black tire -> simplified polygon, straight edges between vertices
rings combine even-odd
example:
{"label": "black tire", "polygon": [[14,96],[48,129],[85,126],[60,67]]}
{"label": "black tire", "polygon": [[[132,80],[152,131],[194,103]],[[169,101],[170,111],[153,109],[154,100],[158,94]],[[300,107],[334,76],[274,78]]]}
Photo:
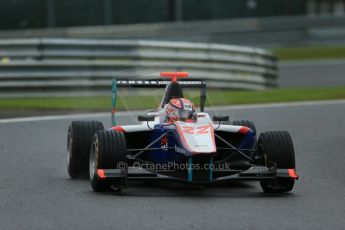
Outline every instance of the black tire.
{"label": "black tire", "polygon": [[88,176],[89,155],[90,151],[91,141],[94,134],[97,130],[103,130],[104,128],[102,123],[97,121],[72,121],[68,129],[67,142],[67,169],[68,173],[71,178],[87,178]]}
{"label": "black tire", "polygon": [[[91,148],[90,158],[89,165],[89,170],[91,185],[95,192],[101,192],[110,191],[111,187],[119,191],[123,188],[125,188],[127,183],[127,173],[128,171],[126,157],[126,150],[127,150],[125,137],[123,133],[111,130],[104,130],[102,131],[97,131],[93,138]],[[111,181],[105,179],[99,178],[97,171],[99,169],[122,169],[124,177],[116,180],[112,179]]]}
{"label": "black tire", "polygon": [[[281,169],[295,169],[295,159],[294,148],[292,140],[290,134],[286,131],[270,131],[268,132],[264,132],[260,134],[258,141],[257,150],[258,148],[258,154],[262,156],[265,160],[265,165],[268,167],[275,165]],[[271,193],[283,193],[291,191],[293,189],[295,180],[294,178],[276,178],[275,180],[263,181],[260,182],[262,188],[264,192]]]}
{"label": "black tire", "polygon": [[233,125],[240,126],[244,126],[249,128],[256,133],[256,129],[255,125],[252,121],[246,120],[235,120],[230,123]]}

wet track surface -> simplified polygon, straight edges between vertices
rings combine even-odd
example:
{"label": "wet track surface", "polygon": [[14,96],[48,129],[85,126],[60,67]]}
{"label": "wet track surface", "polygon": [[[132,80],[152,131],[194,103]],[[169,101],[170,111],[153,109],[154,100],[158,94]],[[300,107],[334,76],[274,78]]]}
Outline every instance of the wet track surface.
{"label": "wet track surface", "polygon": [[[284,129],[290,131],[294,140],[299,178],[292,193],[272,196],[263,193],[258,183],[232,183],[222,186],[212,187],[199,190],[184,188],[177,189],[140,183],[133,184],[119,196],[114,193],[97,194],[92,191],[88,181],[68,179],[65,162],[66,132],[70,120],[41,121],[0,124],[0,176],[0,230],[11,229],[344,229],[345,221],[345,180],[344,176],[345,152],[345,124],[344,120],[345,101],[336,104],[332,104],[263,108],[231,109],[221,113],[228,114],[235,119],[250,119],[254,121],[259,131]],[[119,121],[123,124],[131,121],[128,117],[120,116]],[[108,117],[100,117],[106,126],[110,123]]]}
{"label": "wet track surface", "polygon": [[279,86],[284,88],[288,87],[299,88],[324,87],[345,86],[345,79],[344,75],[345,71],[345,60],[325,60],[303,61],[297,61],[281,62],[279,65]]}

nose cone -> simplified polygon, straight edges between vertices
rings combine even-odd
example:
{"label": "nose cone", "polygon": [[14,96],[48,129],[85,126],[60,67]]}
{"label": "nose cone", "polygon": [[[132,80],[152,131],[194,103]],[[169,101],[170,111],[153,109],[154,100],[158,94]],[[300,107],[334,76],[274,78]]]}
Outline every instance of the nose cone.
{"label": "nose cone", "polygon": [[174,123],[176,127],[181,141],[184,148],[188,151],[193,155],[202,154],[212,154],[216,153],[216,149],[215,142],[213,125],[208,123],[200,124],[197,123],[183,122],[178,121]]}

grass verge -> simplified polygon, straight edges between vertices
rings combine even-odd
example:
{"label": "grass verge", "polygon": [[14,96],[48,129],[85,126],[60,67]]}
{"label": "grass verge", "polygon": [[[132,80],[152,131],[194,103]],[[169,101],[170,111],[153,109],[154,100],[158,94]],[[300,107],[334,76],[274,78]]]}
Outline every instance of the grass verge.
{"label": "grass verge", "polygon": [[[341,99],[345,99],[345,87],[332,87],[330,88],[282,89],[277,89],[262,91],[221,91],[209,90],[207,98],[206,106],[227,105],[249,104],[264,103],[284,102],[303,101],[324,100]],[[42,98],[31,98],[1,99],[0,102],[0,110],[19,110],[23,111],[28,110],[37,110],[41,111],[58,110],[98,111],[110,111],[111,103],[111,96],[107,97],[74,97],[70,98],[66,97]],[[117,109],[121,111],[128,110],[135,110],[156,108],[161,99],[162,95],[149,95],[129,96],[119,96],[117,105]],[[198,105],[199,101],[198,92],[193,92],[185,95],[185,97],[189,98]]]}
{"label": "grass verge", "polygon": [[334,59],[339,58],[345,58],[345,46],[341,46],[337,47],[336,46],[332,47],[307,47],[285,48],[278,48],[272,49],[272,52],[277,56],[279,60],[292,60],[313,59],[325,59],[330,58]]}

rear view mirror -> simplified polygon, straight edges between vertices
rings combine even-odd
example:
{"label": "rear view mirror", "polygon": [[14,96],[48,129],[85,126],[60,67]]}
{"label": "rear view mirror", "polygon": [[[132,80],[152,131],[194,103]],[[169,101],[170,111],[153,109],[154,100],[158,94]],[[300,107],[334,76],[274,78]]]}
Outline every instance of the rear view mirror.
{"label": "rear view mirror", "polygon": [[139,115],[138,117],[138,121],[148,121],[146,122],[150,121],[154,121],[155,120],[155,116],[153,115]]}
{"label": "rear view mirror", "polygon": [[220,122],[225,121],[223,122],[228,121],[229,121],[229,116],[215,115],[213,117],[213,121],[218,121]]}

